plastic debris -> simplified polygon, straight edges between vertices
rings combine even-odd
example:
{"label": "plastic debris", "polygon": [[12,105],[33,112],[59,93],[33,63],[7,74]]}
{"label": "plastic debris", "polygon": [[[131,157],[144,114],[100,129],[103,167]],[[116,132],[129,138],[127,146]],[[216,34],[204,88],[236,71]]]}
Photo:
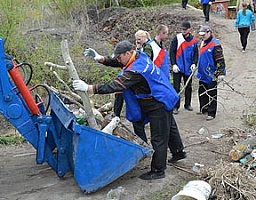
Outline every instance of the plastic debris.
{"label": "plastic debris", "polygon": [[201,135],[210,133],[209,132],[209,130],[205,127],[201,127],[198,131],[198,133]]}
{"label": "plastic debris", "polygon": [[123,195],[125,190],[122,186],[119,186],[119,187],[115,189],[111,189],[107,194],[107,196],[106,200],[121,200],[122,193]]}
{"label": "plastic debris", "polygon": [[215,133],[217,134],[213,134],[212,137],[214,139],[218,139],[222,137],[223,136],[225,135],[222,133]]}
{"label": "plastic debris", "polygon": [[200,172],[200,168],[204,167],[204,165],[199,163],[195,163],[192,169],[194,172],[199,173]]}

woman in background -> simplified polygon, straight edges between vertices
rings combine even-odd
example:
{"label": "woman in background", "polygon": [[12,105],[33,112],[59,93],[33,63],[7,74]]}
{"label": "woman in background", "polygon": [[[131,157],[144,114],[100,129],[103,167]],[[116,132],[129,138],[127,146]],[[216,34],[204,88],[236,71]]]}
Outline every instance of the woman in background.
{"label": "woman in background", "polygon": [[254,9],[253,4],[253,0],[237,0],[236,5],[236,10],[237,12],[242,9],[243,9],[243,8],[242,4],[245,3],[247,3],[248,9],[250,9],[253,13],[253,7]]}
{"label": "woman in background", "polygon": [[251,23],[255,21],[255,18],[253,12],[247,8],[248,6],[248,4],[244,2],[243,4],[242,2],[242,9],[238,11],[236,18],[235,25],[236,28],[238,28],[238,31],[240,35],[240,39],[242,46],[242,52],[245,53],[246,51],[247,42],[250,31],[250,27]]}
{"label": "woman in background", "polygon": [[150,36],[150,34],[146,31],[142,30],[138,30],[135,34],[136,49],[138,50],[142,50],[143,51],[143,49],[142,49],[144,44],[151,39]]}

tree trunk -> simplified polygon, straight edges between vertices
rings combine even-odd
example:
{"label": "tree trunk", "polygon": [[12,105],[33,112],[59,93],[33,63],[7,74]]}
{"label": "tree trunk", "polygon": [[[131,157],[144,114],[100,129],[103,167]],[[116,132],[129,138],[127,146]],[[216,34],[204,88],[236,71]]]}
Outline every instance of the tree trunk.
{"label": "tree trunk", "polygon": [[[88,122],[88,124],[91,128],[98,129],[98,128],[92,109],[89,98],[86,92],[82,92],[78,91],[78,93],[81,97],[83,104],[85,112],[85,118]],[[72,79],[73,80],[79,80],[79,77],[71,59],[69,53],[68,43],[67,40],[65,40],[61,42],[62,53],[64,61],[68,69],[69,75]]]}

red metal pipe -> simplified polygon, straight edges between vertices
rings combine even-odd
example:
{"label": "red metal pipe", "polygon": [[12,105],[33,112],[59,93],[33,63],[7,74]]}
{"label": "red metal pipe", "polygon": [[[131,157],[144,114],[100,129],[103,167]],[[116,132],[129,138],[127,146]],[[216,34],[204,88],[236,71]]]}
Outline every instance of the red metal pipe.
{"label": "red metal pipe", "polygon": [[18,69],[17,65],[13,62],[14,66],[10,71],[9,69],[9,73],[13,81],[17,88],[24,100],[32,114],[36,115],[40,115],[40,111],[31,94],[29,89],[26,85],[22,76],[19,70]]}

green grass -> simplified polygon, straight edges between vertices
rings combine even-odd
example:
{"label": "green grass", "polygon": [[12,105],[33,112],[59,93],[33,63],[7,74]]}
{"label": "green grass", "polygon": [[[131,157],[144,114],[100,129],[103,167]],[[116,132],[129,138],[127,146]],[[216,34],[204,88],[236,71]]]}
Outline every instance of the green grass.
{"label": "green grass", "polygon": [[26,141],[22,136],[18,135],[10,135],[6,136],[0,136],[0,145],[6,145],[17,144],[21,144],[26,142]]}

